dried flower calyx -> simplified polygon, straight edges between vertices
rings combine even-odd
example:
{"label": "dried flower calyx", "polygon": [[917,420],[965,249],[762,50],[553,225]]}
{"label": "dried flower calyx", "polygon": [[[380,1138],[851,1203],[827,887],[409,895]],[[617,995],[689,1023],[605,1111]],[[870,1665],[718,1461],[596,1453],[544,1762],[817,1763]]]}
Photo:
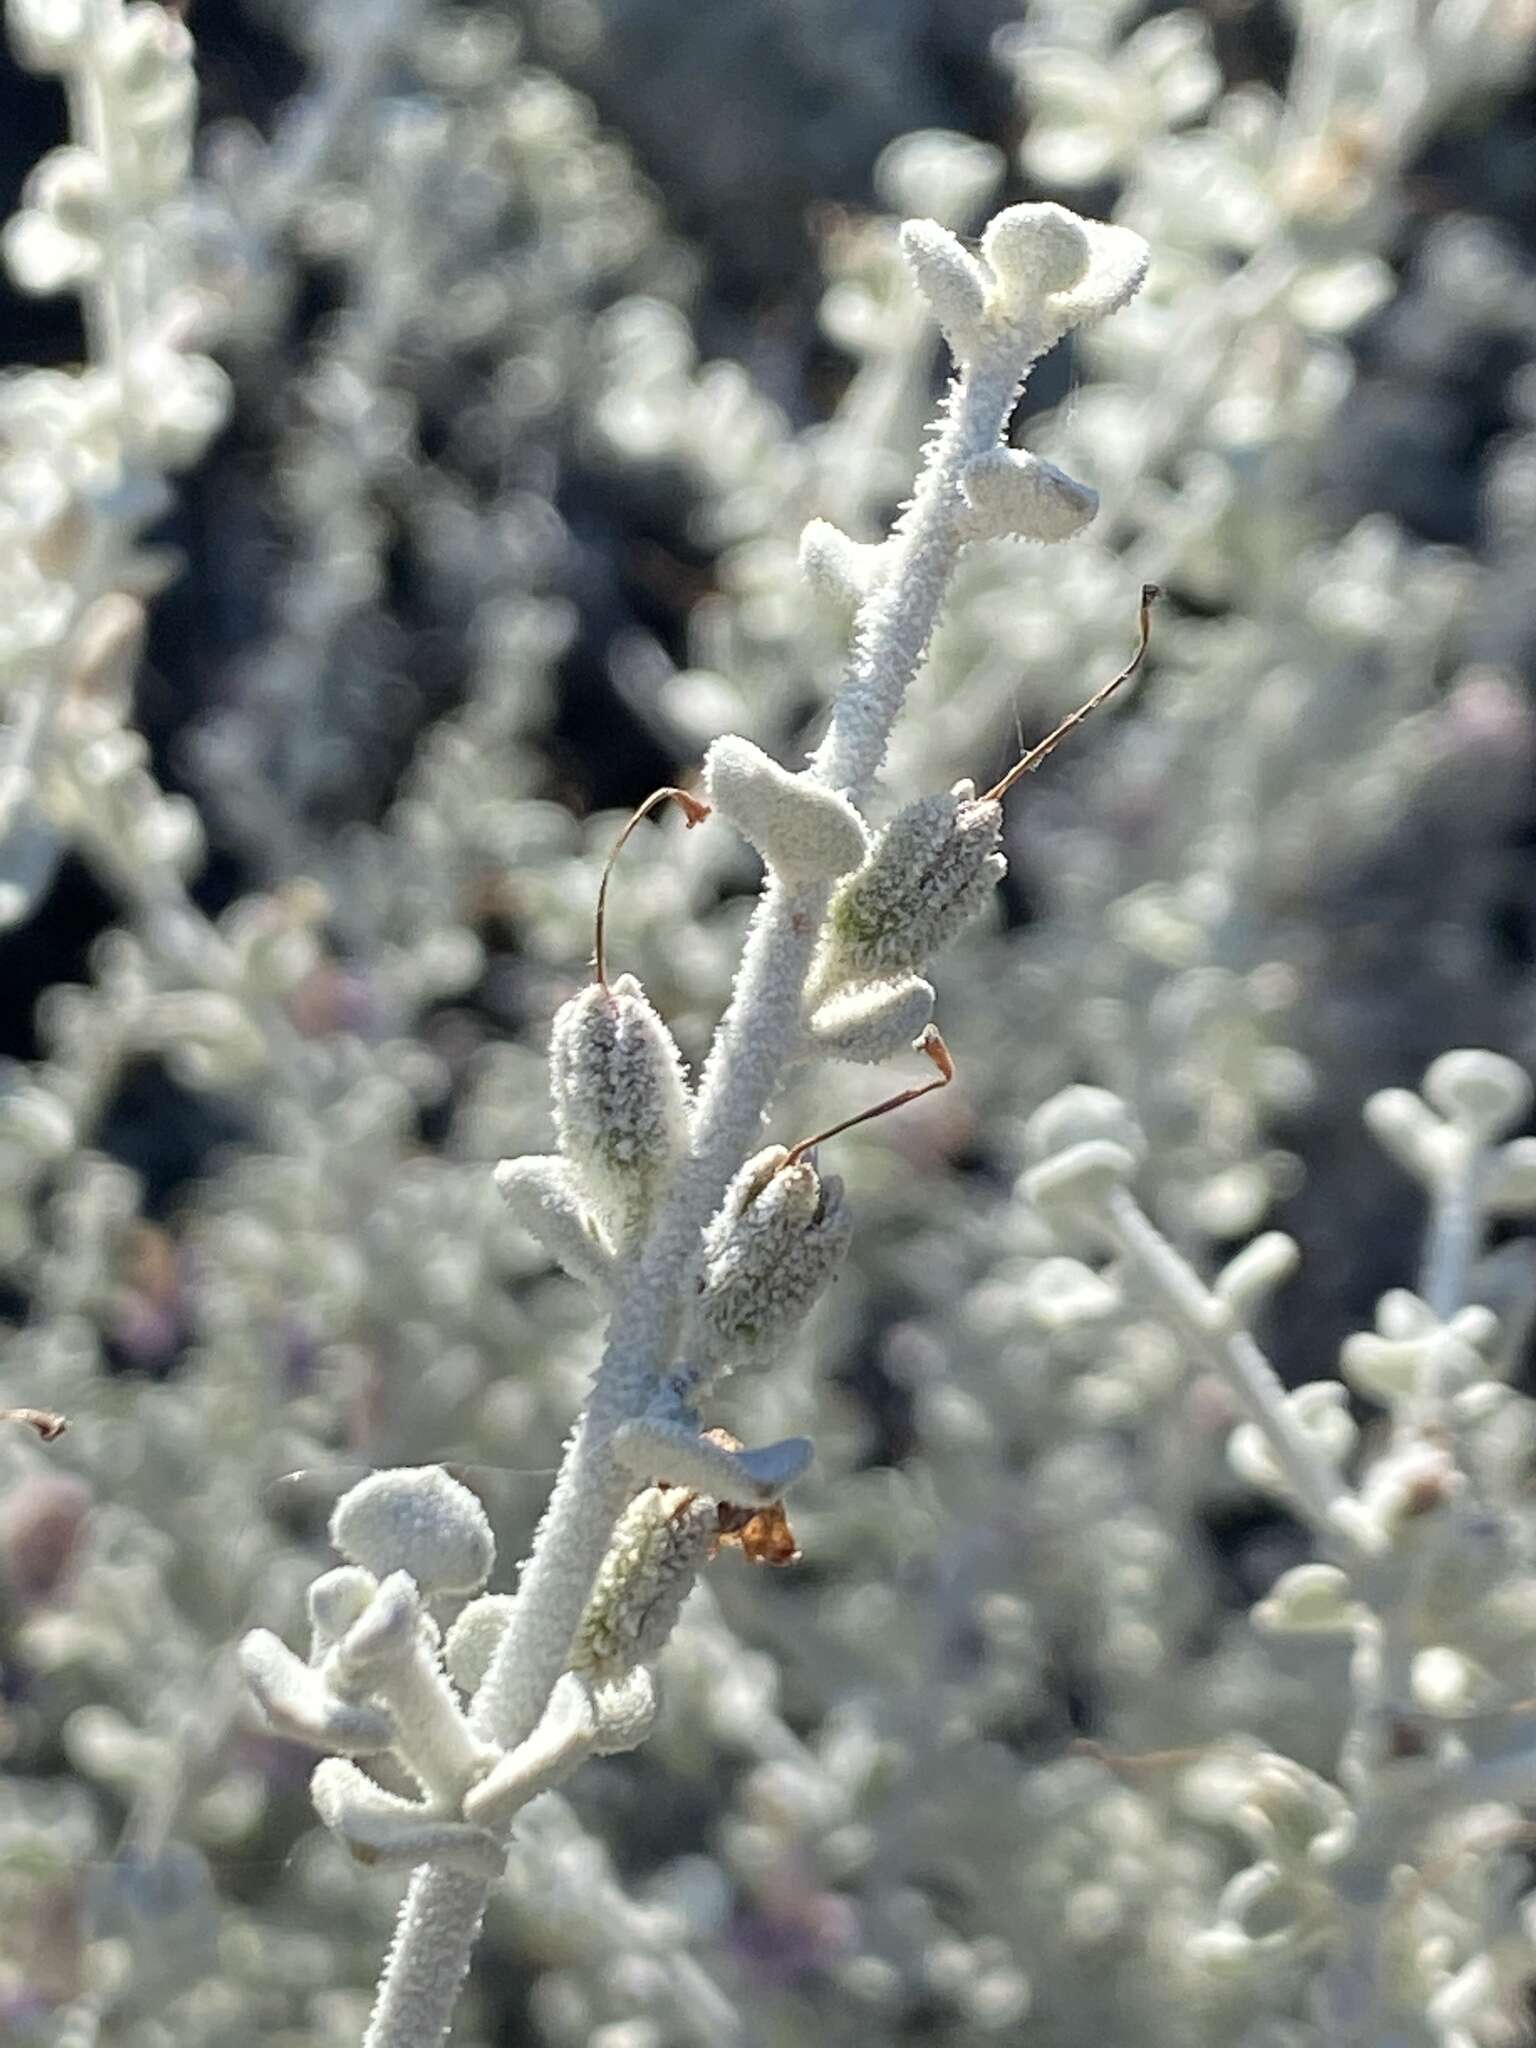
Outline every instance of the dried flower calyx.
{"label": "dried flower calyx", "polygon": [[597,1683],[610,1683],[654,1659],[669,1636],[699,1570],[713,1553],[716,1535],[716,1504],[706,1496],[659,1482],[638,1493],[617,1521],[572,1646],[571,1669]]}
{"label": "dried flower calyx", "polygon": [[976,916],[1007,868],[1000,848],[1001,804],[977,797],[973,782],[961,781],[947,794],[924,797],[905,807],[882,832],[865,863],[839,886],[830,905],[812,985],[813,1002],[823,1000],[844,983],[894,980],[917,972]]}
{"label": "dried flower calyx", "polygon": [[[738,1506],[697,1488],[659,1478],[636,1494],[617,1522],[573,1645],[570,1669],[595,1686],[611,1687],[655,1660],[670,1635],[699,1570],[725,1547],[738,1548],[749,1561],[785,1566],[801,1556],[781,1500]],[[703,1431],[701,1440],[733,1455],[744,1451],[741,1441],[721,1427]]]}
{"label": "dried flower calyx", "polygon": [[608,986],[594,982],[569,1000],[556,1015],[551,1038],[551,1086],[559,1143],[604,1230],[617,1250],[634,1247],[687,1144],[689,1103],[681,1055],[670,1033],[633,976],[623,975]]}
{"label": "dried flower calyx", "polygon": [[[1128,663],[1025,753],[1001,779],[979,797],[971,780],[958,782],[948,794],[922,798],[902,809],[878,838],[864,863],[841,883],[831,900],[808,992],[808,1032],[813,1042],[837,1052],[844,1036],[855,1049],[840,1056],[870,1058],[866,1047],[880,1043],[884,1008],[913,1010],[919,1000],[912,977],[977,915],[1007,868],[1001,849],[1002,798],[1138,672],[1149,648],[1151,609],[1162,593],[1147,583],[1140,590],[1137,645]],[[848,1006],[847,992],[874,984],[864,1008]],[[1022,471],[1008,451],[998,451],[1015,489]]]}
{"label": "dried flower calyx", "polygon": [[822,1177],[809,1159],[792,1160],[784,1147],[772,1146],[754,1156],[738,1173],[706,1236],[704,1273],[685,1342],[686,1351],[724,1365],[745,1363],[768,1355],[794,1332],[839,1267],[849,1244],[850,1226],[839,1179]]}

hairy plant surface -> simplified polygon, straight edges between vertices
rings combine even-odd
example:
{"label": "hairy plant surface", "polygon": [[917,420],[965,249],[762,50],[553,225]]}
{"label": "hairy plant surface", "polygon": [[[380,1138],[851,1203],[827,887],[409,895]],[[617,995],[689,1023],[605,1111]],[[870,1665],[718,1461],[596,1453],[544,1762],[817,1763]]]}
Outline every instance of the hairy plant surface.
{"label": "hairy plant surface", "polygon": [[1250,9],[724,0],[699,13],[605,0],[325,0],[178,13],[151,0],[6,0],[17,109],[55,133],[16,196],[1,252],[40,361],[0,374],[0,949],[10,986],[0,1111],[0,2039],[28,2048],[750,2047],[1011,2039],[1056,2048],[1511,2048],[1529,2038],[1536,1946],[1527,1811],[1536,1805],[1536,1410],[1525,1388],[1533,1311],[1532,504],[1529,11],[1510,0],[1314,0]]}

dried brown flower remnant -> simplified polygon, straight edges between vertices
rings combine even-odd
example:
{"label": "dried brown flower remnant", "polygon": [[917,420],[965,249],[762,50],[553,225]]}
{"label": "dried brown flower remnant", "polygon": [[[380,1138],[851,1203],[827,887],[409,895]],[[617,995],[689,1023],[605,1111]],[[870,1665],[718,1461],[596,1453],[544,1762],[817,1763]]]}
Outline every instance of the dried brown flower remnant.
{"label": "dried brown flower remnant", "polygon": [[[716,1551],[721,1547],[738,1547],[749,1562],[781,1566],[797,1562],[801,1554],[781,1500],[757,1507],[743,1507],[721,1501],[718,1507]],[[716,1427],[703,1432],[706,1438],[733,1452],[743,1449],[742,1441],[723,1428]]]}
{"label": "dried brown flower remnant", "polygon": [[780,1566],[796,1563],[802,1555],[790,1525],[782,1502],[775,1502],[763,1508],[747,1509],[721,1503],[718,1520],[720,1546],[738,1547],[749,1562]]}
{"label": "dried brown flower remnant", "polygon": [[46,1442],[53,1442],[67,1429],[67,1419],[57,1413],[29,1407],[18,1407],[0,1410],[0,1421],[16,1422],[31,1428]]}

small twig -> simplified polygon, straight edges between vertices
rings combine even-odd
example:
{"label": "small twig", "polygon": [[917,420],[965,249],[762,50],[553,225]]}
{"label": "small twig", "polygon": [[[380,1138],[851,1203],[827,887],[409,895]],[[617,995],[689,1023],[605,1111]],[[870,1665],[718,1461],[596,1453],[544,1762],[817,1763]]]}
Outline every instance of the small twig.
{"label": "small twig", "polygon": [[999,802],[1023,775],[1032,772],[1075,730],[1137,672],[1149,648],[1151,607],[1163,595],[1159,586],[1149,583],[1142,585],[1138,617],[1139,644],[1129,664],[1068,716],[1042,740],[1029,750],[982,798],[983,802]]}
{"label": "small twig", "polygon": [[65,1417],[54,1412],[28,1407],[0,1409],[0,1421],[15,1422],[32,1428],[44,1442],[54,1442],[68,1427]]}
{"label": "small twig", "polygon": [[776,1170],[780,1172],[797,1163],[806,1153],[822,1143],[851,1129],[869,1122],[947,1086],[955,1077],[954,1061],[937,1027],[929,1025],[913,1047],[928,1058],[938,1070],[937,1078],[909,1088],[878,1104],[798,1142],[791,1148]]}
{"label": "small twig", "polygon": [[1496,1855],[1508,1849],[1536,1846],[1536,1824],[1521,1819],[1496,1822],[1484,1839],[1462,1842],[1427,1863],[1421,1870],[1410,1870],[1401,1894],[1396,1902],[1399,1908],[1428,1894],[1442,1889],[1455,1874],[1457,1866],[1467,1854]]}
{"label": "small twig", "polygon": [[634,811],[617,838],[606,860],[599,886],[594,919],[594,946],[592,960],[595,979],[602,988],[607,988],[605,943],[607,894],[610,877],[617,857],[636,826],[664,801],[672,800],[683,810],[688,828],[692,829],[711,815],[710,806],[687,792],[668,785],[657,790]]}
{"label": "small twig", "polygon": [[1213,1747],[1202,1746],[1174,1748],[1137,1753],[1114,1752],[1097,1740],[1084,1737],[1071,1742],[1069,1753],[1096,1762],[1116,1775],[1131,1777],[1138,1773],[1189,1768],[1208,1759],[1213,1753]]}

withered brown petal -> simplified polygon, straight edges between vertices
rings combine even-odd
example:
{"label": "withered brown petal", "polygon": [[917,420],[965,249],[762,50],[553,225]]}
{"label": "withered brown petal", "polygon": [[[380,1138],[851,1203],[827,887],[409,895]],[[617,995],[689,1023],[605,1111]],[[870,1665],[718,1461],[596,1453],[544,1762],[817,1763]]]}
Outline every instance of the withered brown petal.
{"label": "withered brown petal", "polygon": [[52,1412],[26,1407],[0,1410],[0,1420],[17,1422],[33,1429],[45,1441],[53,1441],[68,1427],[65,1418]]}
{"label": "withered brown petal", "polygon": [[722,1504],[719,1510],[719,1539],[721,1544],[739,1548],[749,1562],[783,1566],[798,1561],[801,1555],[782,1502],[773,1502],[764,1507],[751,1509]]}

